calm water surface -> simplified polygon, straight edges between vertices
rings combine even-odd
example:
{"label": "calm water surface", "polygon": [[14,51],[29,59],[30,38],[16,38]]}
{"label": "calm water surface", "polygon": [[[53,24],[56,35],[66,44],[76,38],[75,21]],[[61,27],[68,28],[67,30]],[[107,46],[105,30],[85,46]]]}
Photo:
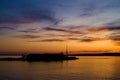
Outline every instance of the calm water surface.
{"label": "calm water surface", "polygon": [[13,61],[0,61],[0,80],[120,80],[120,57],[79,57],[79,59],[77,60],[66,61],[56,62],[35,62],[29,63],[31,62]]}

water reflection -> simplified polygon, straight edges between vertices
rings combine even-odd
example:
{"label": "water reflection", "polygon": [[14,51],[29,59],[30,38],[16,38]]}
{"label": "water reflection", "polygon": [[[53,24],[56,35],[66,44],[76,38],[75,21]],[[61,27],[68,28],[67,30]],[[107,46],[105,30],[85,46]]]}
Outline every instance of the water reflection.
{"label": "water reflection", "polygon": [[29,63],[31,62],[14,61],[11,62],[7,61],[0,61],[0,80],[120,80],[120,75],[119,77],[120,71],[119,69],[120,65],[120,57],[79,57],[79,59],[77,60],[66,61],[60,62],[35,62]]}

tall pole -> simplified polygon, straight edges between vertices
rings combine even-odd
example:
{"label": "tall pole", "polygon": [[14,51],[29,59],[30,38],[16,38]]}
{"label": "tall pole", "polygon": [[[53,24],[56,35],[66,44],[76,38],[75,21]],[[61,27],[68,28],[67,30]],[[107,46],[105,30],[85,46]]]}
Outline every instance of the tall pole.
{"label": "tall pole", "polygon": [[68,45],[66,45],[66,56],[68,56]]}

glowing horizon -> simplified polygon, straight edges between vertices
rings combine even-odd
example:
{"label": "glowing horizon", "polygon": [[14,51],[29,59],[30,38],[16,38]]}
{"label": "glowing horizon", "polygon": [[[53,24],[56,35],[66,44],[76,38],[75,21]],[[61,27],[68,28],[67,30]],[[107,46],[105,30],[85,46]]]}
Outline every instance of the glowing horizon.
{"label": "glowing horizon", "polygon": [[118,0],[111,0],[107,1],[103,0],[30,0],[32,1],[24,0],[19,0],[21,1],[15,0],[10,1],[8,0],[1,0],[0,3],[0,46],[0,52],[26,52],[45,53],[47,52],[52,53],[65,52],[66,48],[66,45],[68,45],[70,54],[71,53],[81,53],[83,52],[88,53],[95,52],[93,53],[110,52],[120,52],[120,4],[119,6],[120,1]]}

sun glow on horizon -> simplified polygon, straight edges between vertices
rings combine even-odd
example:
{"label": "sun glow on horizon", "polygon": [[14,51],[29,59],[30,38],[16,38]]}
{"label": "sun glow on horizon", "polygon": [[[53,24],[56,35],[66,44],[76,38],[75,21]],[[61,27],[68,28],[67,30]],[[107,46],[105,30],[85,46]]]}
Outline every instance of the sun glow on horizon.
{"label": "sun glow on horizon", "polygon": [[110,52],[120,52],[120,14],[119,16],[120,10],[120,4],[119,6],[120,1],[118,0],[104,1],[106,0],[90,0],[92,1],[84,0],[65,0],[67,1],[62,0],[58,1],[59,0],[33,0],[29,1],[21,0],[20,1],[14,0],[10,2],[9,0],[4,0],[0,1],[0,36],[0,52],[25,52],[46,53],[44,52],[53,53],[64,52],[65,54],[66,47],[64,46],[68,45],[69,49],[69,53],[84,53],[82,52],[88,53],[95,52],[93,53]]}

